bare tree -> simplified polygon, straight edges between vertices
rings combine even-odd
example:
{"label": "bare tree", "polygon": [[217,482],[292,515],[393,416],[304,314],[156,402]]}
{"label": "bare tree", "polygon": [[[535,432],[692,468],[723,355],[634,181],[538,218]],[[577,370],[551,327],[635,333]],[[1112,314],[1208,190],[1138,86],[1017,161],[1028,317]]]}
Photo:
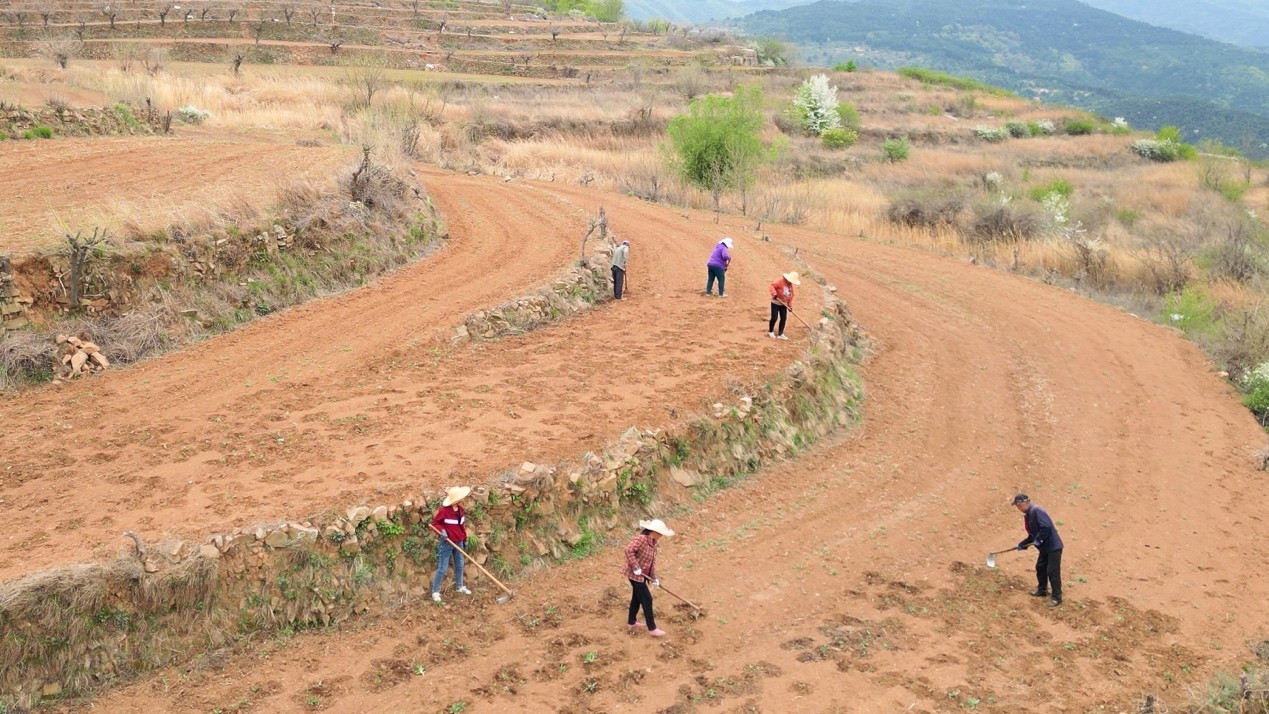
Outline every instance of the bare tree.
{"label": "bare tree", "polygon": [[134,64],[138,58],[138,50],[136,43],[126,42],[114,44],[112,53],[117,65],[122,72],[127,73],[131,71]]}
{"label": "bare tree", "polygon": [[143,66],[148,74],[152,76],[157,74],[163,70],[168,59],[168,53],[166,48],[158,46],[146,47],[142,53],[141,60]]}
{"label": "bare tree", "polygon": [[48,28],[52,15],[54,14],[52,10],[45,9],[40,11],[40,14],[45,28]]}
{"label": "bare tree", "polygon": [[448,17],[448,13],[444,13],[440,19],[437,24],[437,35],[443,35],[445,28],[449,25]]}
{"label": "bare tree", "polygon": [[503,10],[510,19],[514,6],[514,0],[500,0],[500,4]]}
{"label": "bare tree", "polygon": [[319,23],[320,16],[322,12],[321,6],[309,7],[309,12],[312,22],[312,23],[315,28]]}
{"label": "bare tree", "polygon": [[185,10],[183,17],[184,24],[188,24],[191,18],[195,11],[193,8],[190,8]]}
{"label": "bare tree", "polygon": [[292,23],[292,18],[295,13],[295,7],[289,4],[282,7],[282,11],[284,15],[286,23],[289,25]]}
{"label": "bare tree", "polygon": [[415,18],[418,18],[420,11],[420,0],[411,0],[411,5]]}
{"label": "bare tree", "polygon": [[160,20],[161,27],[165,27],[166,18],[173,8],[173,5],[164,3],[160,5],[157,10],[157,14]]}
{"label": "bare tree", "polygon": [[240,51],[233,51],[230,62],[232,71],[235,76],[240,76],[240,69],[245,57],[244,53]]}
{"label": "bare tree", "polygon": [[371,106],[375,95],[385,88],[387,83],[386,74],[386,60],[381,57],[373,57],[370,62],[364,65],[349,68],[346,82],[354,89],[358,102],[367,107]]}
{"label": "bare tree", "polygon": [[329,42],[329,47],[332,55],[336,55],[340,47],[345,41],[342,39],[334,39]]}
{"label": "bare tree", "polygon": [[561,30],[558,26],[553,23],[551,23],[548,28],[553,44],[556,42],[557,38],[561,32]]}
{"label": "bare tree", "polygon": [[229,7],[228,10],[228,21],[233,22],[235,17],[240,10],[238,7]]}
{"label": "bare tree", "polygon": [[253,28],[253,33],[256,46],[259,44],[267,26],[266,18],[263,15],[263,11],[262,9],[261,14]]}
{"label": "bare tree", "polygon": [[68,295],[69,305],[72,310],[81,309],[82,305],[83,280],[84,270],[90,258],[97,254],[101,245],[107,241],[108,237],[107,231],[95,227],[92,236],[84,237],[81,230],[73,236],[66,234],[67,245],[67,255],[69,262],[69,278]]}
{"label": "bare tree", "polygon": [[116,21],[118,14],[118,9],[111,5],[107,5],[102,8],[103,15],[108,19],[110,28],[113,31],[116,25]]}
{"label": "bare tree", "polygon": [[82,16],[77,19],[76,36],[82,43],[85,39],[86,21]]}
{"label": "bare tree", "polygon": [[24,29],[27,17],[27,10],[22,7],[18,7],[10,11],[9,16],[15,21],[16,21],[20,29]]}
{"label": "bare tree", "polygon": [[73,36],[58,36],[42,40],[36,48],[40,56],[53,61],[62,69],[66,69],[70,60],[79,56],[82,51],[82,43]]}
{"label": "bare tree", "polygon": [[209,14],[214,6],[207,4],[201,8],[200,13],[200,21],[206,22]]}

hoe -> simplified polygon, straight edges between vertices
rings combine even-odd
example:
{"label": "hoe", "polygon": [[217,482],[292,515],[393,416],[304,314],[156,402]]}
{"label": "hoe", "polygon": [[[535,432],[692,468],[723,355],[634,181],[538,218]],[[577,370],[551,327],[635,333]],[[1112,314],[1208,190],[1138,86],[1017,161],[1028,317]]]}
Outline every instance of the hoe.
{"label": "hoe", "polygon": [[[451,542],[451,546],[464,556],[465,561],[474,565],[485,575],[491,579],[497,586],[505,592],[505,595],[499,597],[496,602],[499,604],[505,604],[515,597],[515,592],[509,589],[486,569],[481,565],[470,557],[463,549],[456,544]],[[439,535],[443,534],[434,526],[430,526]]]}

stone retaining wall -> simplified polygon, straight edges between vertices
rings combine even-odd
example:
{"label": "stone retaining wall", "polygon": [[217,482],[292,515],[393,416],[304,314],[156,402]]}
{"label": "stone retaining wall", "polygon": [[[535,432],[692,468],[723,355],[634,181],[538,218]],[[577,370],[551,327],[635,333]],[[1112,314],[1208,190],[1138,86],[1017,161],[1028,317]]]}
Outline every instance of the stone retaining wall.
{"label": "stone retaining wall", "polygon": [[467,318],[456,334],[456,339],[461,340],[469,338],[489,340],[512,335],[522,334],[542,325],[560,320],[584,310],[601,301],[611,298],[610,258],[614,247],[601,244],[591,250],[586,259],[581,261],[564,275],[531,295],[511,300],[491,309],[477,312]]}
{"label": "stone retaining wall", "polygon": [[14,281],[11,262],[9,256],[0,256],[0,338],[8,331],[19,329],[29,324],[26,315],[25,306],[20,300],[20,296]]}
{"label": "stone retaining wall", "polygon": [[[200,656],[248,634],[282,628],[325,627],[427,596],[435,560],[435,539],[427,525],[443,494],[435,493],[393,504],[358,504],[330,518],[266,525],[215,535],[200,543],[137,544],[136,551],[109,564],[75,566],[27,577],[0,588],[0,703],[12,711],[36,705],[42,698],[87,693],[143,671]],[[864,337],[829,287],[810,351],[754,394],[744,395],[673,431],[630,429],[601,453],[585,453],[575,461],[550,465],[527,462],[476,487],[469,508],[472,556],[501,575],[512,575],[552,560],[589,555],[610,533],[624,537],[639,516],[666,514],[680,504],[708,494],[798,451],[857,419],[864,393],[853,368],[863,352]]]}

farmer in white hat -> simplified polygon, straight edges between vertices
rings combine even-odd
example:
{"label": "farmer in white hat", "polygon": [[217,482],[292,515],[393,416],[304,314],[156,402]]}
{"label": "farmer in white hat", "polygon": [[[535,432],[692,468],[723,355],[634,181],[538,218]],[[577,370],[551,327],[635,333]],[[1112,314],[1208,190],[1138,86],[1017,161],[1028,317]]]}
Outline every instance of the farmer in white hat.
{"label": "farmer in white hat", "polygon": [[[655,563],[658,539],[673,536],[674,532],[660,518],[648,521],[639,521],[641,532],[633,538],[624,551],[625,561],[623,573],[630,581],[632,588],[632,596],[629,608],[627,626],[632,631],[646,628],[651,636],[662,637],[667,633],[656,627],[653,611],[652,595],[648,585],[659,586],[659,580],[656,576]],[[645,619],[644,624],[637,621],[639,607],[643,608]]]}
{"label": "farmer in white hat", "polygon": [[707,263],[707,284],[705,294],[711,296],[714,283],[718,282],[718,297],[725,297],[725,274],[731,262],[730,250],[733,245],[733,238],[724,236],[715,246]]}
{"label": "farmer in white hat", "polygon": [[793,287],[801,284],[798,272],[790,272],[784,274],[769,286],[769,291],[771,299],[771,311],[769,325],[768,336],[775,339],[787,340],[784,334],[788,313],[792,309],[793,293]]}
{"label": "farmer in white hat", "polygon": [[440,533],[438,548],[438,566],[432,584],[432,599],[436,602],[441,602],[440,588],[452,557],[454,565],[456,591],[469,596],[473,593],[464,585],[464,556],[455,546],[465,551],[467,544],[467,536],[465,528],[465,511],[459,503],[471,493],[471,487],[461,486],[448,488],[443,503],[432,521],[432,527]]}

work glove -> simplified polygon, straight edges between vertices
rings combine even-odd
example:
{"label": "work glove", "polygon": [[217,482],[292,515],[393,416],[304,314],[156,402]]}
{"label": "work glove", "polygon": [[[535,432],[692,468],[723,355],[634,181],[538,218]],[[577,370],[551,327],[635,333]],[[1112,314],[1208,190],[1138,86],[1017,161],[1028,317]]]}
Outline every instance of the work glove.
{"label": "work glove", "polygon": [[441,542],[444,542],[448,540],[447,532],[443,531],[442,530],[439,534],[439,538]]}
{"label": "work glove", "polygon": [[651,580],[651,582],[652,586],[660,588],[660,584],[659,579],[655,578]]}
{"label": "work glove", "polygon": [[637,568],[633,570],[633,575],[637,577],[639,577],[643,574],[641,568]]}
{"label": "work glove", "polygon": [[1017,550],[1025,550],[1030,544],[1031,543],[1024,542],[1020,542],[1017,546]]}

